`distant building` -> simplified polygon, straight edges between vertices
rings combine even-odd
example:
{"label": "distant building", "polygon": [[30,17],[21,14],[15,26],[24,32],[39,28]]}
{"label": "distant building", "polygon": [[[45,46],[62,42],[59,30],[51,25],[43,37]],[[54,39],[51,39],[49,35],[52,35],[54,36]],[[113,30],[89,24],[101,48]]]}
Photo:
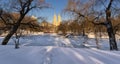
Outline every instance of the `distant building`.
{"label": "distant building", "polygon": [[53,20],[53,24],[52,22],[53,26],[53,30],[51,31],[56,32],[57,30],[57,29],[61,22],[61,17],[59,13],[58,16],[55,14],[54,13]]}
{"label": "distant building", "polygon": [[56,14],[54,14],[53,21],[53,25],[57,27],[58,26],[59,26],[61,22],[61,18],[60,13],[57,17]]}
{"label": "distant building", "polygon": [[59,13],[58,17],[58,21],[57,26],[59,26],[61,22],[61,17]]}
{"label": "distant building", "polygon": [[[50,23],[44,20],[40,23],[41,28],[42,26],[42,31],[45,32],[53,32],[51,33],[56,32],[57,29],[61,22],[61,17],[59,13],[58,17],[55,13],[53,17],[53,21],[54,22]],[[33,18],[34,18],[34,17],[33,16]]]}

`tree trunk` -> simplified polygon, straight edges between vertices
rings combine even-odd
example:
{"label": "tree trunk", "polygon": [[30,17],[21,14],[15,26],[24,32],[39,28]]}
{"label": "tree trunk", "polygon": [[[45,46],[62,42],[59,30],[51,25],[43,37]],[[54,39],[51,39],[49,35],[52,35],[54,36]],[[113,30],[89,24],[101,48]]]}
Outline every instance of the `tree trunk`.
{"label": "tree trunk", "polygon": [[107,30],[109,38],[110,48],[110,50],[118,50],[116,40],[115,35],[113,31],[112,25],[109,21],[109,24],[107,24]]}
{"label": "tree trunk", "polygon": [[24,17],[24,15],[21,15],[17,22],[13,27],[12,29],[4,39],[2,43],[2,45],[7,45],[8,42],[12,36],[17,30],[19,28],[20,24]]}
{"label": "tree trunk", "polygon": [[82,35],[85,36],[85,21],[82,25]]}
{"label": "tree trunk", "polygon": [[110,48],[110,50],[118,50],[117,43],[116,42],[115,33],[113,31],[113,27],[111,21],[111,10],[112,4],[114,0],[110,0],[110,1],[107,8],[106,9],[106,19],[105,26],[106,26],[109,38]]}

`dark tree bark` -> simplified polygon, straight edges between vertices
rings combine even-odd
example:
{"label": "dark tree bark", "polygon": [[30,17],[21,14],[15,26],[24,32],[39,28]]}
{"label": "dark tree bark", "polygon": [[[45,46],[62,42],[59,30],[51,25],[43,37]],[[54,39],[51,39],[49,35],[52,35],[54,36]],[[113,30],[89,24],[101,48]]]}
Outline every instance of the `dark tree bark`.
{"label": "dark tree bark", "polygon": [[12,36],[17,30],[19,28],[20,24],[23,19],[25,15],[24,15],[20,16],[20,17],[18,21],[13,27],[9,33],[4,39],[2,43],[2,45],[6,45]]}
{"label": "dark tree bark", "polygon": [[85,22],[83,22],[82,27],[82,35],[85,36],[86,35],[85,32]]}
{"label": "dark tree bark", "polygon": [[115,34],[113,30],[113,27],[111,21],[111,11],[110,10],[113,0],[110,0],[110,1],[107,8],[106,9],[106,19],[105,26],[106,26],[109,38],[110,48],[110,50],[118,50],[117,44],[116,41]]}
{"label": "dark tree bark", "polygon": [[110,48],[110,50],[118,50],[116,40],[115,35],[113,31],[112,24],[110,22],[107,26],[106,24],[107,27],[108,25],[107,30],[109,38]]}

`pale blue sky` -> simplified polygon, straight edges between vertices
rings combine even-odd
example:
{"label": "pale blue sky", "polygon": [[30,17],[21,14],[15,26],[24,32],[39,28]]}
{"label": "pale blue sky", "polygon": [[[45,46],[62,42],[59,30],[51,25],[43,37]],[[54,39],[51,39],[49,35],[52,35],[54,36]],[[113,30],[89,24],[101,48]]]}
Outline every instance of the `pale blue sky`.
{"label": "pale blue sky", "polygon": [[[67,0],[46,0],[47,3],[52,4],[50,5],[54,8],[44,9],[40,11],[37,11],[33,13],[32,14],[36,13],[35,14],[35,16],[39,17],[42,16],[47,18],[47,21],[52,22],[53,20],[53,16],[55,12],[57,16],[59,14],[62,16],[63,16],[62,11],[63,13],[63,9],[66,7],[67,3]],[[61,19],[65,19],[65,17],[61,17],[63,18]]]}
{"label": "pale blue sky", "polygon": [[[61,15],[62,16],[61,12],[62,14],[63,9],[66,7],[67,3],[68,0],[44,0],[47,1],[45,2],[49,4],[54,8],[48,8],[50,9],[46,8],[48,9],[44,9],[40,11],[29,11],[31,12],[27,15],[33,15],[37,17],[42,17],[40,16],[45,17],[46,17],[47,21],[52,22],[54,13],[58,14],[56,15],[61,14]],[[10,5],[6,4],[8,5],[5,4],[8,3],[9,0],[0,0],[0,2],[3,2],[4,4],[3,3],[1,7],[3,6],[6,7]],[[64,17],[62,17],[62,19],[66,18]]]}

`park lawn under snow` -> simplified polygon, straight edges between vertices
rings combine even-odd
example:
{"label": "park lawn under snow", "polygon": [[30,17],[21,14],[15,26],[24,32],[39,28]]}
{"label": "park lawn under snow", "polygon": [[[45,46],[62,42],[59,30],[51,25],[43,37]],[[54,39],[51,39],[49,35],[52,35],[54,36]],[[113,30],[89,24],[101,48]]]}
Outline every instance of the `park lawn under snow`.
{"label": "park lawn under snow", "polygon": [[[99,50],[92,46],[95,46],[95,42],[94,39],[88,39],[88,43],[89,47],[87,47],[80,44],[86,39],[80,38],[82,37],[66,38],[55,35],[51,35],[47,34],[49,35],[42,35],[30,36],[22,37],[20,40],[20,48],[18,49],[14,49],[14,44],[13,39],[10,40],[8,45],[4,46],[0,45],[0,64],[114,64],[118,64],[120,63],[119,58],[120,60],[120,51],[115,51],[103,50]],[[103,43],[100,43],[100,44],[103,48],[104,49],[108,49],[108,41],[107,39],[103,39],[99,41]],[[1,42],[3,39],[3,37],[1,37],[0,40]],[[91,44],[91,48],[90,46]]]}

